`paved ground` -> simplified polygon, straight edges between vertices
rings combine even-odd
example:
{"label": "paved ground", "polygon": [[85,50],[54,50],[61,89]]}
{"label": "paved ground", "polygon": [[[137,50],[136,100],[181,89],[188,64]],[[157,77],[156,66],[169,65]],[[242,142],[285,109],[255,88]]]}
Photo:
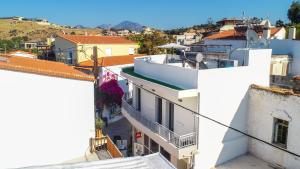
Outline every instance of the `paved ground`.
{"label": "paved ground", "polygon": [[127,140],[129,144],[131,133],[131,126],[127,119],[124,116],[122,119],[116,122],[109,124],[106,130],[107,131],[106,133],[113,139],[114,136],[119,135],[123,140]]}

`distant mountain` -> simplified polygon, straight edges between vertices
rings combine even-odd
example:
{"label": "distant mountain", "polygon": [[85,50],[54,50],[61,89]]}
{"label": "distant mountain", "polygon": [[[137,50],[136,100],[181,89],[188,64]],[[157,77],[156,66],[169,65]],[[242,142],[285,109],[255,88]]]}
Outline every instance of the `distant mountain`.
{"label": "distant mountain", "polygon": [[143,26],[137,23],[129,21],[124,21],[118,24],[113,27],[115,29],[125,29],[133,31],[137,31],[139,32],[143,31]]}
{"label": "distant mountain", "polygon": [[75,26],[74,27],[74,28],[79,29],[83,29],[87,28],[82,25],[77,25]]}
{"label": "distant mountain", "polygon": [[109,24],[102,24],[98,26],[95,28],[105,29],[109,29],[113,27],[113,25]]}

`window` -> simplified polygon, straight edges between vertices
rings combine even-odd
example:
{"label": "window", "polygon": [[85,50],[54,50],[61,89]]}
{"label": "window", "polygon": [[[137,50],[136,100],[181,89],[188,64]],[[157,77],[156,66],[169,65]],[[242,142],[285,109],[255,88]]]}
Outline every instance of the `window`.
{"label": "window", "polygon": [[171,155],[162,147],[160,147],[160,152],[169,162],[171,159]]}
{"label": "window", "polygon": [[150,143],[150,147],[151,153],[154,153],[159,152],[159,146],[156,142],[151,139],[149,140],[151,140]]}
{"label": "window", "polygon": [[174,131],[174,104],[170,102],[168,105],[169,105],[168,109],[169,113],[169,130]]}
{"label": "window", "polygon": [[156,98],[156,122],[160,124],[162,124],[162,99],[157,97]]}
{"label": "window", "polygon": [[141,89],[140,88],[136,88],[136,93],[137,91],[136,95],[137,97],[135,98],[137,98],[136,100],[137,104],[136,102],[137,110],[140,111],[141,111]]}
{"label": "window", "polygon": [[286,148],[287,142],[288,130],[288,126],[289,122],[287,121],[275,118],[274,119],[274,127],[273,132],[274,130],[273,139],[273,143],[277,144],[282,147],[285,148]]}
{"label": "window", "polygon": [[144,154],[147,155],[150,153],[149,150],[149,138],[145,133],[144,136]]}
{"label": "window", "polygon": [[67,59],[68,61],[67,60],[68,64],[73,64],[73,53],[71,52],[70,51]]}
{"label": "window", "polygon": [[106,54],[106,56],[112,56],[112,49],[110,48],[106,48],[105,52]]}
{"label": "window", "polygon": [[133,48],[129,48],[129,55],[133,55],[135,53],[135,49]]}

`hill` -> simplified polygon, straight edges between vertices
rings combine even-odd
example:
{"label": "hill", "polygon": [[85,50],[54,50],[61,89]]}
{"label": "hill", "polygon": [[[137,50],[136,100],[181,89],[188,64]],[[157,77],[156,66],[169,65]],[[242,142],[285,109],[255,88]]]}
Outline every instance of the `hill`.
{"label": "hill", "polygon": [[30,21],[21,21],[9,19],[0,19],[0,39],[4,39],[7,40],[11,39],[15,37],[28,37],[29,40],[42,39],[44,39],[51,36],[52,35],[61,34],[64,32],[67,34],[73,34],[82,35],[86,34],[93,35],[101,34],[102,30],[97,28],[91,29],[87,28],[83,29],[77,29],[53,24],[45,25],[39,24],[38,22]]}
{"label": "hill", "polygon": [[137,31],[139,32],[143,31],[143,26],[137,23],[129,21],[124,21],[118,24],[113,27],[115,29],[125,29],[133,31]]}

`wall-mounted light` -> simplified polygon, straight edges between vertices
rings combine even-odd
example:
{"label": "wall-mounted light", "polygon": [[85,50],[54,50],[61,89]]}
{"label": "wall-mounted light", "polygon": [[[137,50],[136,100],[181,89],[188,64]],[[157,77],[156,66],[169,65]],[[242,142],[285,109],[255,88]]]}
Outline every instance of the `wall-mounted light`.
{"label": "wall-mounted light", "polygon": [[182,102],[182,99],[178,99],[179,102]]}

